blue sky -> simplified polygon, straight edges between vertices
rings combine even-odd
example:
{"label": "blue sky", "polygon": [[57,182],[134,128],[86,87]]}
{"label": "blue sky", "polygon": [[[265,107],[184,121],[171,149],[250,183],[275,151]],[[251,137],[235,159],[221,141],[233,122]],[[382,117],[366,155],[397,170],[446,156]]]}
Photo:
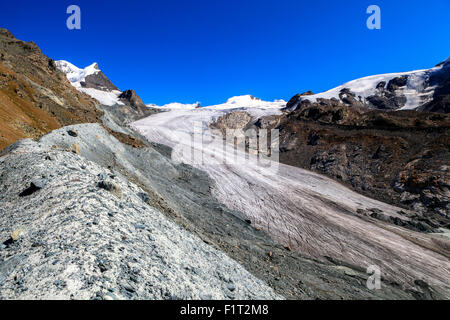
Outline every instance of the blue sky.
{"label": "blue sky", "polygon": [[[3,3],[0,13],[0,26],[10,29],[18,39],[36,42],[50,58],[67,60],[82,68],[96,61],[108,77],[122,90],[134,88],[146,103],[164,104],[171,102],[190,103],[200,101],[204,106],[219,103],[234,95],[251,94],[264,100],[287,99],[297,93],[309,90],[320,92],[359,77],[380,73],[405,71],[431,67],[450,56],[450,0],[387,0],[366,0],[321,1],[281,0],[275,1],[257,0],[168,0],[152,1],[80,0],[62,1],[46,0],[34,1],[16,0]],[[72,4],[80,5],[82,15],[82,30],[71,30],[66,29],[66,8]],[[366,8],[375,3],[381,8],[382,30],[368,30]]]}

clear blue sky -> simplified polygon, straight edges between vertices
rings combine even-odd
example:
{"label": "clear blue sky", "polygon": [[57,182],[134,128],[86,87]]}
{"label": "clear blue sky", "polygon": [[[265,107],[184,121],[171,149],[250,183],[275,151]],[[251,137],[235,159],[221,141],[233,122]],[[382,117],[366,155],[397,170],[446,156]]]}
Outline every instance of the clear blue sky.
{"label": "clear blue sky", "polygon": [[[122,90],[134,88],[146,103],[164,104],[174,102],[190,103],[200,101],[205,105],[220,103],[233,95],[250,94],[266,100],[287,99],[297,93],[309,90],[320,92],[359,77],[380,73],[404,71],[431,67],[450,56],[450,0],[369,0],[317,0],[313,1],[291,0],[268,1],[264,0],[129,0],[125,1],[109,0],[45,0],[35,1],[16,0],[2,2],[0,13],[0,26],[10,29],[19,39],[36,42],[50,58],[67,60],[82,68],[96,61],[109,78]],[[80,5],[82,12],[82,28],[79,32],[66,29],[66,7],[71,4]],[[368,30],[366,8],[373,3],[381,7],[382,30]]]}

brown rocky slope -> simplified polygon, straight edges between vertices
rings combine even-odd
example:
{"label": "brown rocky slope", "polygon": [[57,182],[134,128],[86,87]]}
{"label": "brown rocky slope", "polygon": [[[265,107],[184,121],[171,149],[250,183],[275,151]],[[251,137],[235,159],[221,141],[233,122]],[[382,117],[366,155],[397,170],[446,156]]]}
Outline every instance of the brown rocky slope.
{"label": "brown rocky slope", "polygon": [[0,150],[19,139],[30,137],[36,138],[55,129],[69,124],[89,122],[99,122],[101,114],[95,107],[96,102],[88,96],[77,91],[69,82],[64,74],[57,69],[53,60],[43,54],[35,43],[17,40],[8,30],[0,28]]}
{"label": "brown rocky slope", "polygon": [[[33,42],[27,42],[16,39],[9,30],[0,28],[0,150],[20,139],[27,138],[38,138],[51,131],[67,125],[86,123],[104,123],[103,115],[105,106],[101,106],[97,100],[78,90],[69,82],[65,73],[60,70],[54,60],[44,55],[37,45]],[[147,107],[133,90],[126,90],[121,97],[122,106],[109,106],[107,110],[121,122],[136,120],[157,112]],[[88,76],[82,86],[86,88],[92,88],[100,90],[118,90],[101,71],[97,74]],[[142,142],[129,135],[113,131],[105,127],[112,134],[122,142],[134,146],[143,146]]]}

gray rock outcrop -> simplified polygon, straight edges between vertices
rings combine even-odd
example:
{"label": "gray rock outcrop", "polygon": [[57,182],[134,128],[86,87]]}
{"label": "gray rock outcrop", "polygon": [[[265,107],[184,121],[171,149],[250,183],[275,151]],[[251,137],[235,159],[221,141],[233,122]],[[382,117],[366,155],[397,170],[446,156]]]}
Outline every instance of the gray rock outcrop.
{"label": "gray rock outcrop", "polygon": [[107,170],[75,153],[59,150],[29,139],[20,141],[4,150],[0,159],[0,237],[2,244],[0,250],[0,298],[7,299],[248,299],[277,299],[281,297],[265,284],[248,273],[242,266],[169,220],[160,212],[143,201],[144,191],[120,175]]}

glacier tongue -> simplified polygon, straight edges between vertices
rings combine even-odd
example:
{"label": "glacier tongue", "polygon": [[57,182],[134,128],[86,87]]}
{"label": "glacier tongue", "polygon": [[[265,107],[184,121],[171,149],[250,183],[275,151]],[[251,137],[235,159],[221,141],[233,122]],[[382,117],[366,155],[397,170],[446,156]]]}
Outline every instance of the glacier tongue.
{"label": "glacier tongue", "polygon": [[[281,244],[289,247],[298,252],[320,259],[328,257],[367,268],[371,265],[378,265],[381,269],[384,277],[394,280],[408,287],[417,279],[425,279],[429,283],[446,289],[450,275],[448,258],[442,255],[430,235],[415,232],[385,223],[372,221],[361,217],[356,213],[359,208],[381,210],[386,214],[396,218],[401,209],[363,196],[324,176],[301,169],[279,164],[277,172],[260,166],[253,162],[237,163],[224,163],[230,151],[223,152],[223,142],[219,139],[214,139],[208,124],[231,110],[224,108],[204,108],[192,110],[175,110],[158,114],[133,123],[132,127],[147,137],[149,141],[163,144],[174,148],[173,158],[207,172],[215,182],[214,194],[218,200],[231,209],[243,212],[258,227],[266,231],[270,236]],[[203,136],[197,138],[194,131],[198,122],[203,122],[202,129]],[[193,150],[201,155],[192,157],[184,150]],[[240,111],[253,112],[254,108],[240,107]],[[203,162],[194,161],[202,156]]]}
{"label": "glacier tongue", "polygon": [[86,77],[100,73],[101,71],[98,67],[98,63],[94,63],[87,67],[83,69],[77,67],[71,63],[63,60],[58,60],[60,61],[55,61],[56,66],[65,74],[72,85],[78,90],[90,96],[99,102],[100,104],[108,106],[119,105],[124,105],[124,103],[118,98],[122,91],[116,90],[101,90],[94,88],[89,88],[83,87],[83,83],[86,81]]}

